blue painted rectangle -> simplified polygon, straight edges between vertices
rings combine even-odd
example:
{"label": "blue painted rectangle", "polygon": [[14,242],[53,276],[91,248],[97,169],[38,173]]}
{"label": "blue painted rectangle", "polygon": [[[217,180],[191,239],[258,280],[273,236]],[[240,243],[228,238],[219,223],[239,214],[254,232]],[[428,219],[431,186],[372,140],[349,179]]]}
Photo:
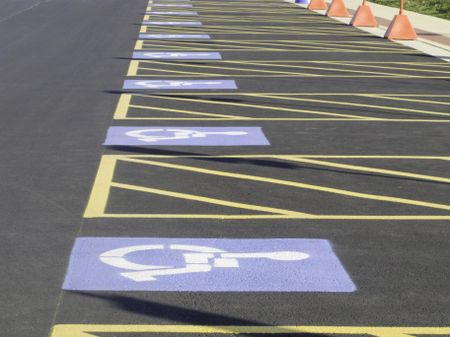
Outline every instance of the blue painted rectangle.
{"label": "blue painted rectangle", "polygon": [[307,239],[178,239],[156,238],[78,238],[71,254],[68,272],[62,289],[69,290],[118,291],[263,291],[307,292],[351,292],[356,290],[355,286],[331,248],[327,240]]}
{"label": "blue painted rectangle", "polygon": [[179,7],[188,8],[192,8],[192,4],[153,4],[150,6],[155,7]]}
{"label": "blue painted rectangle", "polygon": [[205,34],[139,34],[139,38],[142,39],[210,39],[210,36]]}
{"label": "blue painted rectangle", "polygon": [[174,60],[218,60],[222,59],[221,54],[217,52],[180,52],[176,51],[172,52],[158,52],[147,51],[143,52],[134,52],[132,58],[135,59],[151,59]]}
{"label": "blue painted rectangle", "polygon": [[180,21],[176,22],[172,21],[143,21],[143,25],[147,25],[166,26],[182,26],[191,27],[198,26],[202,26],[202,23],[198,21]]}
{"label": "blue painted rectangle", "polygon": [[166,238],[109,238],[103,237],[91,238],[87,237],[77,239],[72,251],[68,271],[62,288],[68,290],[110,291],[206,291],[223,292],[236,291],[257,292],[261,291],[284,292],[354,292],[356,288],[327,240],[315,239],[188,239]]}
{"label": "blue painted rectangle", "polygon": [[157,146],[161,145],[198,146],[243,146],[270,145],[267,139],[263,133],[261,127],[199,127],[195,126],[189,127],[124,127],[110,127],[104,145],[131,146]]}
{"label": "blue painted rectangle", "polygon": [[190,16],[194,16],[198,15],[198,13],[194,11],[178,11],[174,12],[164,11],[149,11],[151,12],[146,12],[146,14],[161,15],[171,15]]}
{"label": "blue painted rectangle", "polygon": [[209,90],[218,89],[238,89],[234,80],[144,80],[125,80],[124,82],[123,89],[136,89],[153,90],[157,89],[172,90],[194,90],[211,89]]}

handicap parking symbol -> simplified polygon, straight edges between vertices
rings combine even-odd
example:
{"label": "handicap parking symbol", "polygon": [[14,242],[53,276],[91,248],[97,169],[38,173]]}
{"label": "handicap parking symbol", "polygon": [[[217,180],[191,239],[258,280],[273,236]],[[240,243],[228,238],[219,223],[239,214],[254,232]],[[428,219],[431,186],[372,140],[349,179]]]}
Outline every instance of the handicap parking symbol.
{"label": "handicap parking symbol", "polygon": [[177,22],[171,21],[144,21],[143,24],[146,25],[151,25],[170,26],[202,26],[202,23],[198,21],[181,21]]}
{"label": "handicap parking symbol", "polygon": [[194,11],[179,11],[175,12],[163,11],[149,11],[151,12],[146,12],[146,14],[161,15],[170,15],[189,16],[194,16],[198,15],[198,13]]}
{"label": "handicap parking symbol", "polygon": [[218,60],[222,59],[221,54],[217,52],[150,52],[133,52],[133,59],[156,59],[173,60],[177,59],[184,60]]}
{"label": "handicap parking symbol", "polygon": [[151,6],[156,7],[176,7],[191,8],[192,6],[192,4],[154,4]]}
{"label": "handicap parking symbol", "polygon": [[207,89],[238,89],[234,80],[125,80],[123,87],[123,89],[168,89],[174,90]]}
{"label": "handicap parking symbol", "polygon": [[68,271],[63,288],[69,290],[118,291],[282,291],[351,292],[357,289],[336,256],[327,240],[315,239],[204,239],[150,238],[99,238],[78,238],[72,251]]}
{"label": "handicap parking symbol", "polygon": [[197,127],[110,127],[104,145],[131,146],[171,145],[206,146],[234,146],[257,145],[270,145],[267,139],[263,133],[261,127]]}
{"label": "handicap parking symbol", "polygon": [[139,34],[139,38],[142,39],[191,39],[195,40],[200,39],[204,40],[205,39],[210,39],[210,36],[206,34]]}

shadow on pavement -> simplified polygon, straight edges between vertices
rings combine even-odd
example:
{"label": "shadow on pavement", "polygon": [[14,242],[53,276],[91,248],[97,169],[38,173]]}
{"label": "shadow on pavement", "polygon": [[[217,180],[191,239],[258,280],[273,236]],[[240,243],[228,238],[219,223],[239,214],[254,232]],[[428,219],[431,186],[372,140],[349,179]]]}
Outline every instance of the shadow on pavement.
{"label": "shadow on pavement", "polygon": [[[123,295],[90,293],[84,292],[71,292],[71,293],[102,300],[107,302],[116,309],[129,312],[134,314],[163,319],[175,322],[192,325],[228,325],[251,326],[271,326],[252,320],[247,320],[226,315],[213,313],[189,308],[185,308],[173,305],[165,304],[139,298]],[[295,332],[287,328],[282,333],[270,334],[270,336],[297,337],[328,337],[329,335],[310,333],[303,333]],[[266,337],[266,334],[243,333],[239,336]],[[225,336],[233,336],[236,334],[226,334]],[[207,335],[212,336],[215,334],[208,334]]]}
{"label": "shadow on pavement", "polygon": [[166,150],[145,147],[131,146],[108,146],[106,147],[112,150],[131,153],[155,155],[180,156],[187,156],[187,159],[193,159],[197,161],[206,161],[233,164],[249,164],[259,166],[286,169],[305,170],[326,172],[349,175],[356,176],[362,176],[406,181],[423,182],[432,184],[449,185],[445,182],[434,181],[426,179],[413,178],[396,176],[386,174],[382,174],[357,172],[345,169],[334,169],[318,167],[306,166],[287,162],[268,159],[251,158],[211,157],[209,155],[190,152]]}

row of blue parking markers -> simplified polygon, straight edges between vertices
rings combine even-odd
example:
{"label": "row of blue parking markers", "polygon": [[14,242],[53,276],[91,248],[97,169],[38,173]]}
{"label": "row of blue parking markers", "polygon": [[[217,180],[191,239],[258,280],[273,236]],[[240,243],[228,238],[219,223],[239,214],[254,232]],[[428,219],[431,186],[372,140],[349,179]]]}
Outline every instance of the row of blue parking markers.
{"label": "row of blue parking markers", "polygon": [[[232,90],[237,89],[236,81],[219,79],[209,80],[126,80],[122,89],[131,90],[141,89],[146,90],[204,90],[211,89]],[[137,52],[136,50],[133,54],[133,59],[148,59],[171,60],[219,60],[223,58],[219,52],[188,52],[168,51],[166,52],[154,51]],[[207,40],[211,38],[208,34],[141,34],[139,34],[139,39],[158,40]],[[195,16],[199,14],[194,11],[169,11],[163,12],[159,11],[154,11],[153,7],[182,8],[192,8],[192,4],[173,4],[152,4],[152,10],[145,13],[148,14],[162,15]],[[142,25],[153,26],[172,26],[195,27],[202,27],[201,21],[164,21],[144,20]]]}
{"label": "row of blue parking markers", "polygon": [[[169,127],[110,127],[104,145],[144,146],[167,145],[208,146],[235,146],[270,145],[260,127],[211,127],[207,128],[197,126],[183,127],[171,126]],[[134,79],[125,81],[123,88],[129,90],[215,90],[236,90],[237,86],[235,80],[224,80],[220,79],[206,80],[152,80]],[[217,52],[161,51],[148,51],[135,51],[132,59],[155,60],[222,60],[222,55]],[[210,39],[210,35],[204,34],[140,34],[139,39],[160,39],[191,40]],[[201,27],[202,23],[198,21],[164,21],[144,20],[143,25],[152,27],[163,26]],[[192,8],[192,4],[153,4],[152,7],[169,7]],[[197,12],[179,12],[162,12],[168,15],[175,15],[196,16]],[[160,14],[161,12],[150,11],[146,14]]]}
{"label": "row of blue parking markers", "polygon": [[[103,237],[89,238],[83,237],[77,239],[72,251],[63,289],[85,291],[212,291],[219,292],[242,291],[250,292],[267,291],[300,292],[354,292],[356,287],[335,254],[329,241],[320,239],[231,239],[147,238]],[[260,127],[169,127],[110,127],[105,145],[139,145],[143,142],[149,145],[269,145]],[[136,80],[126,80],[124,89],[237,89],[235,82],[227,80],[195,80],[191,81],[175,80],[158,80],[154,81]],[[133,59],[222,59],[219,53],[169,52],[148,52],[134,52]]]}
{"label": "row of blue parking markers", "polygon": [[[260,127],[203,127],[195,126],[183,127],[172,126],[168,127],[110,127],[104,145],[143,146],[168,145],[201,146],[247,146],[270,145]],[[236,90],[237,86],[235,80],[224,80],[220,79],[208,80],[138,80],[125,80],[123,89],[132,90],[138,89],[155,90],[210,90],[216,89]],[[156,60],[218,60],[222,59],[221,53],[215,52],[156,51],[134,51],[133,59]],[[174,39],[178,40],[189,39],[210,39],[210,35],[202,34],[139,34],[140,39]],[[144,20],[142,25],[151,26],[168,26],[201,27],[202,23],[198,21],[162,21]],[[189,4],[177,5],[168,3],[166,7],[193,7]],[[194,12],[176,12],[176,15],[198,15]],[[153,7],[164,7],[154,3]],[[151,11],[146,14],[156,13]]]}

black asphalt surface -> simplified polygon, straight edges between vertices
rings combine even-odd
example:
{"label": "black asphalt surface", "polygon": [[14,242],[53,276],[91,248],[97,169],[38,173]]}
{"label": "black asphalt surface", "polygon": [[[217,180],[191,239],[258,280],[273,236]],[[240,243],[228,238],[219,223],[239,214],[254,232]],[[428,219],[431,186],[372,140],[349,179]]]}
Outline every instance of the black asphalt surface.
{"label": "black asphalt surface", "polygon": [[[203,27],[193,28],[148,27],[148,33],[210,33],[210,42],[145,40],[141,50],[219,51],[224,61],[177,61],[139,62],[137,73],[126,76],[147,6],[147,0],[68,0],[8,2],[0,3],[0,101],[1,113],[0,253],[2,257],[0,285],[0,337],[48,337],[56,324],[272,325],[402,327],[449,327],[450,289],[448,273],[450,170],[450,64],[397,44],[370,35],[294,5],[277,0],[228,2],[191,0],[198,17],[150,16],[155,21],[203,21]],[[327,238],[358,289],[353,293],[259,292],[232,293],[194,292],[69,292],[61,289],[75,237],[101,237],[236,238]],[[104,214],[124,214],[120,218],[83,217],[102,156],[109,155],[137,155],[160,162],[293,181],[380,196],[391,196],[434,204],[429,207],[308,190],[140,165],[118,161],[113,181],[309,213],[332,218],[300,219],[202,219],[194,214],[253,215],[261,213],[116,189],[112,189]],[[262,126],[271,146],[227,147],[102,147],[108,126]],[[239,87],[237,91],[121,91],[124,79],[234,79]],[[188,336],[184,334],[116,333],[92,332],[99,337]],[[125,214],[192,214],[194,218],[134,218]],[[133,105],[119,119],[116,106],[125,93]],[[275,155],[300,155],[329,164],[289,161]],[[284,334],[277,335],[329,336],[334,334]],[[185,111],[217,114],[198,117]],[[191,78],[175,71],[196,72]],[[226,118],[227,113],[241,119]],[[80,337],[68,334],[56,337]]]}

